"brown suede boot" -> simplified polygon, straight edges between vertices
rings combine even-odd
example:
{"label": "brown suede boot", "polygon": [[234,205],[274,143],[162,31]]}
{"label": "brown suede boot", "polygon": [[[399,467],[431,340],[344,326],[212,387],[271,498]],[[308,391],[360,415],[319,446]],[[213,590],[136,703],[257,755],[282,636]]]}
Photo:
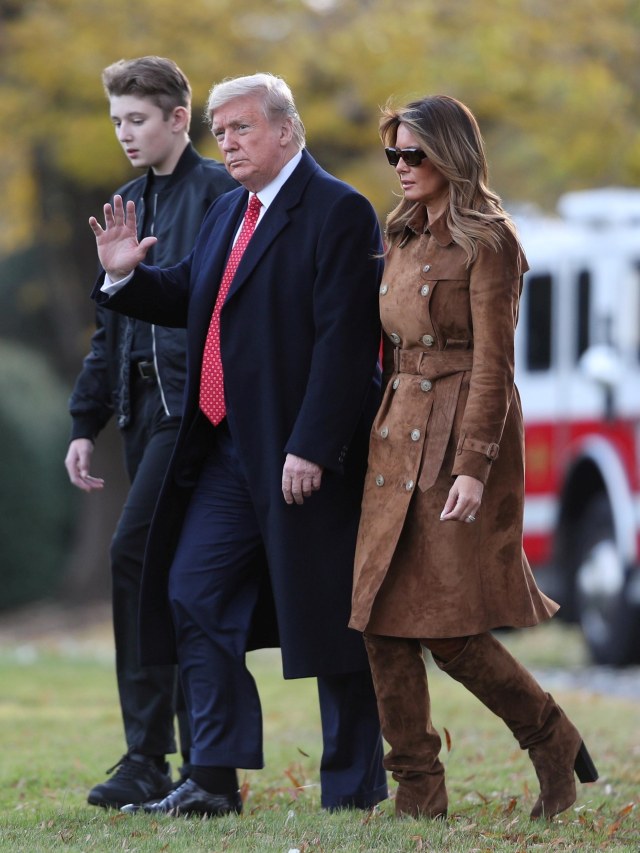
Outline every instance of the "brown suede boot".
{"label": "brown suede boot", "polygon": [[463,652],[446,662],[434,658],[440,669],[462,684],[488,708],[505,722],[523,749],[527,749],[540,783],[540,794],[531,812],[531,818],[550,818],[570,807],[576,801],[575,771],[582,782],[596,781],[598,775],[579,733],[550,695],[544,692],[529,672],[489,633],[469,637]]}
{"label": "brown suede boot", "polygon": [[407,815],[414,817],[446,818],[448,802],[444,778],[444,768],[438,757],[442,741],[431,723],[429,694],[426,669],[419,640],[369,635],[364,635],[376,693],[382,733],[391,748],[384,759],[384,765],[398,783],[395,805],[396,816]]}

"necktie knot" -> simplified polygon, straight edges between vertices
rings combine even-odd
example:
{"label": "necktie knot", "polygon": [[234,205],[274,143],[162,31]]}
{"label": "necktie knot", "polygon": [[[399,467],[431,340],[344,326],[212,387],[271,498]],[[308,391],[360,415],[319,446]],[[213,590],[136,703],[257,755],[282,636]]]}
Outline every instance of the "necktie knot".
{"label": "necktie knot", "polygon": [[250,199],[247,210],[247,217],[252,219],[255,215],[256,221],[257,221],[262,204],[257,195],[253,194]]}

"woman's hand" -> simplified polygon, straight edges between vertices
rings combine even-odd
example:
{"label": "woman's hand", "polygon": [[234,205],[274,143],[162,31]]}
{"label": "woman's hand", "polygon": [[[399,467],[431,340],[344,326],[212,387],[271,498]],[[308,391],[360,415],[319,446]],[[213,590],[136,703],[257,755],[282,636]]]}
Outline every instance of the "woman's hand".
{"label": "woman's hand", "polygon": [[484,485],[479,479],[466,475],[459,475],[455,479],[440,517],[441,520],[453,520],[473,523],[481,504]]}

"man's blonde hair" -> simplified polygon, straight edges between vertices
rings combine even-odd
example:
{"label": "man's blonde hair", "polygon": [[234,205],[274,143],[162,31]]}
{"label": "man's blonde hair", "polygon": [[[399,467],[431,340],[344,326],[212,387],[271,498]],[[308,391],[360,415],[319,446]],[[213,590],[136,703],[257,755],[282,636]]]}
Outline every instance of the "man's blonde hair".
{"label": "man's blonde hair", "polygon": [[206,108],[206,118],[211,126],[214,111],[231,100],[239,97],[254,96],[262,98],[266,117],[270,122],[281,115],[291,122],[293,133],[293,139],[299,150],[305,147],[305,129],[296,107],[291,90],[283,79],[270,73],[257,73],[252,75],[226,79],[214,85],[210,92]]}

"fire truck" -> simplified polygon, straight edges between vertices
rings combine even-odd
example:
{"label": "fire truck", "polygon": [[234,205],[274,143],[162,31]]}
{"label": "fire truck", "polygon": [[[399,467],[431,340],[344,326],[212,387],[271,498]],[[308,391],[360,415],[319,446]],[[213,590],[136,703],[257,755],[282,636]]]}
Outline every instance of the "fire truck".
{"label": "fire truck", "polygon": [[526,492],[523,545],[540,584],[562,607],[558,615],[580,625],[594,661],[617,666],[640,662],[640,189],[604,188],[565,194],[559,199],[557,218],[523,211],[513,213],[531,269],[525,277],[516,344],[516,380],[522,398],[526,440]]}

